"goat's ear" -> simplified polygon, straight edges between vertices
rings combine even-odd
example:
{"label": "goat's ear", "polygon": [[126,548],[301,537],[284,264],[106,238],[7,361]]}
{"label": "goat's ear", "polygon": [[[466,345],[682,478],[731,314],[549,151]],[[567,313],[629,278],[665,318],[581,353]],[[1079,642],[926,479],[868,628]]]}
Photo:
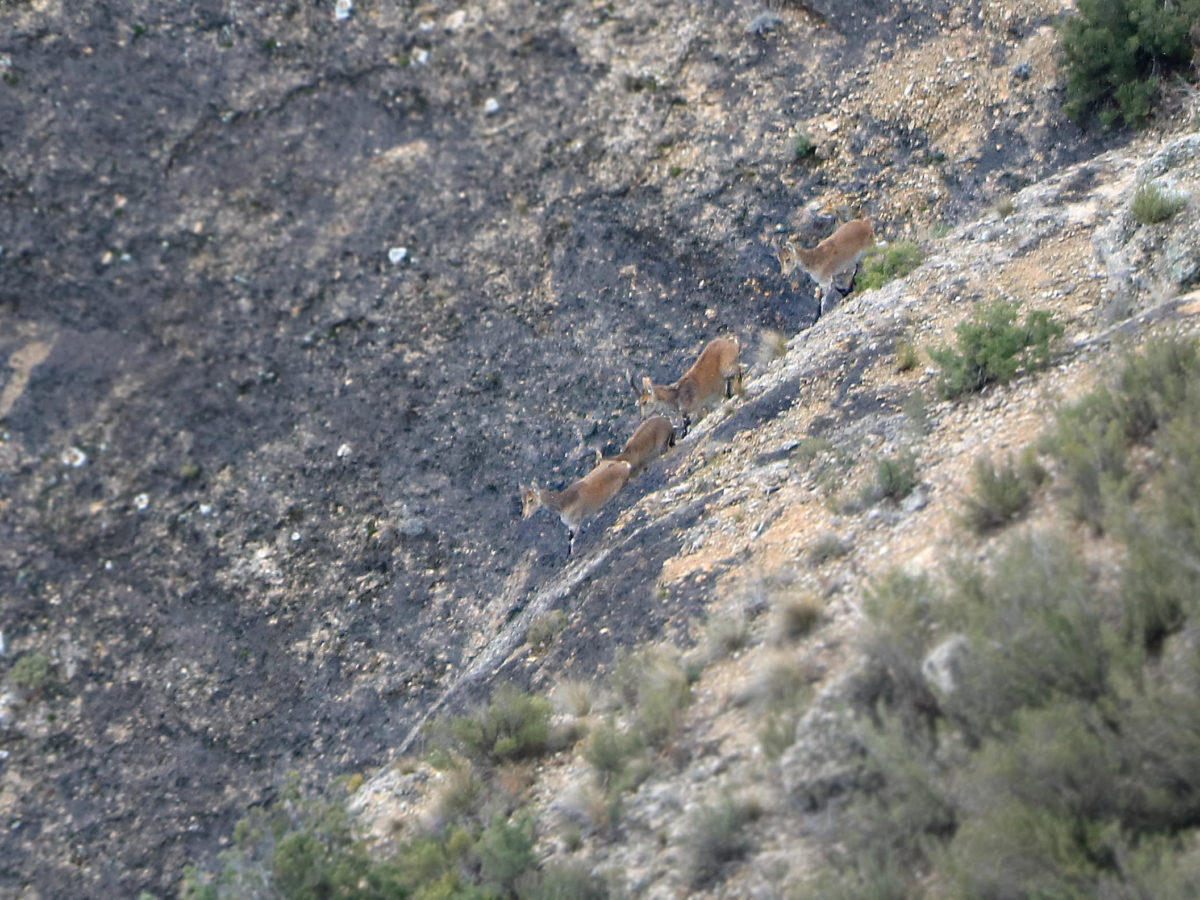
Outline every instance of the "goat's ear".
{"label": "goat's ear", "polygon": [[642,386],[641,391],[648,393],[652,393],[653,384],[648,376],[643,376],[642,381]]}
{"label": "goat's ear", "polygon": [[640,395],[641,389],[638,384],[634,375],[627,371],[626,376],[629,384],[634,393]]}

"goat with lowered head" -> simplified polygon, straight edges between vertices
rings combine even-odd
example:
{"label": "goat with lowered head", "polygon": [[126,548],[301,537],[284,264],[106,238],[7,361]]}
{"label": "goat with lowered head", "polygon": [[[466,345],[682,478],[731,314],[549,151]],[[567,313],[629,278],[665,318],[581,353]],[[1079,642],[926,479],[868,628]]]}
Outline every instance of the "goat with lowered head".
{"label": "goat with lowered head", "polygon": [[821,308],[825,311],[826,297],[838,275],[855,269],[865,253],[875,243],[872,224],[869,218],[858,218],[845,223],[811,249],[798,248],[792,241],[786,241],[777,251],[781,271],[786,277],[799,267],[818,283]]}
{"label": "goat with lowered head", "polygon": [[639,406],[643,415],[655,407],[677,412],[682,416],[684,433],[688,428],[693,416],[698,416],[724,397],[732,396],[735,384],[740,388],[742,371],[738,360],[740,345],[735,337],[713,339],[704,347],[697,359],[684,375],[671,385],[654,385],[648,377],[643,377],[641,386],[631,382],[634,389],[639,396]]}
{"label": "goat with lowered head", "polygon": [[630,463],[623,460],[603,460],[586,475],[559,491],[541,488],[535,483],[522,490],[522,518],[528,518],[537,509],[544,506],[556,512],[568,530],[569,544],[568,553],[572,553],[577,534],[584,520],[599,511],[629,480],[632,470]]}

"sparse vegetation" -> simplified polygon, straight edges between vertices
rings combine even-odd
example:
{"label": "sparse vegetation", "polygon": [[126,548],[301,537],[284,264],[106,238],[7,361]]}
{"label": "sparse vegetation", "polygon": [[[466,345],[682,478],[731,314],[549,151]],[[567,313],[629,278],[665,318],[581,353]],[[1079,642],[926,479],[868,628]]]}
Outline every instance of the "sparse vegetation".
{"label": "sparse vegetation", "polygon": [[817,146],[808,134],[800,133],[793,140],[793,146],[794,158],[797,160],[808,160],[816,157]]}
{"label": "sparse vegetation", "polygon": [[558,609],[554,609],[532,619],[528,627],[526,639],[535,652],[544,652],[564,629],[567,623],[567,617],[565,611]]}
{"label": "sparse vegetation", "polygon": [[817,597],[807,592],[796,592],[781,600],[777,610],[778,632],[783,639],[791,641],[799,640],[811,633],[819,622],[824,612],[824,605]]}
{"label": "sparse vegetation", "polygon": [[[1064,536],[1036,531],[1013,534],[991,564],[958,563],[944,583],[897,573],[877,583],[865,606],[871,620],[864,649],[870,664],[860,677],[854,700],[863,713],[867,770],[831,841],[826,896],[910,896],[914,883],[939,884],[952,896],[1173,896],[1197,872],[1200,811],[1200,668],[1193,650],[1200,613],[1193,562],[1200,557],[1200,380],[1194,343],[1164,340],[1129,360],[1117,381],[1064,411],[1065,419],[1110,436],[1105,451],[1125,456],[1121,467],[1138,485],[1107,510],[1115,549],[1105,553],[1126,560],[1117,579]],[[932,687],[922,668],[932,652],[952,640],[960,642],[953,680]],[[1137,441],[1150,442],[1162,463],[1135,462]]]}
{"label": "sparse vegetation", "polygon": [[921,263],[923,255],[918,245],[909,241],[899,241],[888,244],[875,246],[866,253],[855,280],[856,287],[861,290],[879,288],[891,280],[907,275]]}
{"label": "sparse vegetation", "polygon": [[1064,334],[1064,329],[1047,310],[1029,311],[1022,326],[1016,323],[1016,303],[1001,300],[976,311],[972,318],[957,325],[958,350],[945,347],[930,350],[930,356],[943,370],[938,386],[942,396],[948,399],[979,390],[990,383],[1006,383],[1021,369],[1032,370],[1048,366],[1054,342]]}
{"label": "sparse vegetation", "polygon": [[1062,48],[1066,63],[1067,85],[1065,112],[1077,121],[1084,122],[1095,112],[1105,129],[1122,124],[1138,128],[1146,123],[1162,76],[1187,67],[1192,61],[1194,40],[1188,33],[1200,19],[1200,0],[1183,0],[1165,5],[1155,0],[1078,0],[1077,14],[1067,19],[1062,26]]}
{"label": "sparse vegetation", "polygon": [[725,864],[746,854],[752,845],[744,826],[758,816],[758,809],[753,804],[727,796],[722,796],[713,802],[702,806],[694,812],[686,838],[686,848],[690,863],[689,876],[693,886],[700,887],[712,882]]}
{"label": "sparse vegetation", "polygon": [[977,457],[973,470],[974,492],[964,499],[961,516],[964,523],[977,534],[983,534],[1011,523],[1026,513],[1032,501],[1034,490],[1045,480],[1046,474],[1033,453],[1025,453],[1018,462],[1010,457],[998,467],[989,457]]}
{"label": "sparse vegetation", "polygon": [[547,751],[550,734],[549,718],[551,710],[551,703],[544,698],[530,694],[509,683],[502,683],[494,691],[489,704],[468,714],[456,717],[450,722],[449,731],[456,743],[472,758],[495,762],[540,756]]}
{"label": "sparse vegetation", "polygon": [[706,631],[706,639],[709,659],[715,659],[733,653],[747,646],[751,637],[750,624],[745,615],[740,613],[717,615],[708,624]]}
{"label": "sparse vegetation", "polygon": [[36,651],[22,654],[12,665],[8,673],[8,679],[15,685],[34,692],[41,690],[45,684],[49,670],[49,658],[44,654]]}
{"label": "sparse vegetation", "polygon": [[913,437],[923,437],[931,431],[931,425],[927,402],[924,391],[919,388],[909,393],[901,404],[901,410],[907,421],[907,426]]}
{"label": "sparse vegetation", "polygon": [[851,544],[835,532],[825,532],[819,536],[808,549],[807,555],[810,565],[818,567],[831,560],[845,556],[851,549]]}
{"label": "sparse vegetation", "polygon": [[895,457],[885,457],[877,462],[874,481],[864,488],[860,498],[863,504],[870,505],[884,500],[899,501],[908,496],[917,486],[916,467],[916,457],[910,452],[906,451]]}
{"label": "sparse vegetation", "polygon": [[905,341],[897,344],[895,351],[895,367],[897,372],[903,373],[915,369],[919,363],[919,355],[915,346],[909,342]]}
{"label": "sparse vegetation", "polygon": [[1089,523],[1098,531],[1103,529],[1109,510],[1123,508],[1135,492],[1136,484],[1125,453],[1130,443],[1142,443],[1185,413],[1200,390],[1200,355],[1194,342],[1170,339],[1152,341],[1141,354],[1127,356],[1116,384],[1100,388],[1057,414],[1054,426],[1043,442],[1043,450],[1060,461],[1060,485],[1066,492],[1068,509],[1079,519]]}
{"label": "sparse vegetation", "polygon": [[1168,220],[1187,205],[1187,196],[1180,192],[1168,191],[1153,182],[1147,182],[1137,187],[1131,202],[1131,211],[1136,221],[1143,225],[1155,224]]}

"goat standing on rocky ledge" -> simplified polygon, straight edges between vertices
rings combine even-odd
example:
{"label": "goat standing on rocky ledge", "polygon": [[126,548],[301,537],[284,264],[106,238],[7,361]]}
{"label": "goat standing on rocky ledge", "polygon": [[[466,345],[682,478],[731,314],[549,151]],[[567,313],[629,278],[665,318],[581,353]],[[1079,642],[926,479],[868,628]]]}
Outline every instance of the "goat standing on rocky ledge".
{"label": "goat standing on rocky ledge", "polygon": [[681,413],[683,422],[683,434],[687,432],[692,416],[700,414],[721,397],[732,397],[735,384],[740,392],[742,372],[738,359],[740,347],[736,337],[712,339],[704,348],[695,362],[679,380],[670,385],[656,385],[647,377],[643,377],[641,387],[631,380],[631,385],[639,396],[639,406],[643,415],[653,408],[664,408]]}
{"label": "goat standing on rocky ledge", "polygon": [[783,276],[790,275],[796,268],[800,268],[818,283],[820,308],[822,315],[826,310],[826,299],[836,277],[841,274],[855,269],[866,252],[874,243],[873,225],[869,218],[858,218],[845,223],[811,249],[799,248],[789,239],[776,251]]}
{"label": "goat standing on rocky ledge", "polygon": [[631,476],[632,468],[629,462],[622,460],[604,460],[585,476],[575,481],[560,491],[539,488],[535,483],[522,490],[522,517],[527,518],[538,508],[544,506],[556,512],[568,530],[569,540],[568,554],[572,553],[576,535],[584,520],[599,510],[625,485]]}

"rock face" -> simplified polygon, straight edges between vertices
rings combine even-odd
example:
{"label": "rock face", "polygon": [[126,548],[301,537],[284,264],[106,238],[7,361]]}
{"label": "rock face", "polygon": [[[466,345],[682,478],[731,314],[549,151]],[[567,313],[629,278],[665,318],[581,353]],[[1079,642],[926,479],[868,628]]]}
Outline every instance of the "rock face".
{"label": "rock face", "polygon": [[[870,213],[884,235],[962,214],[1098,149],[1057,113],[1048,10],[1036,3],[783,5],[767,20],[745,2],[604,4],[488,2],[476,4],[180,4],[142,0],[85,6],[33,0],[0,9],[0,193],[0,358],[6,362],[0,405],[0,669],[40,654],[48,668],[34,691],[6,694],[0,721],[0,893],[49,897],[169,894],[186,860],[210,857],[245,804],[266,800],[289,768],[316,780],[382,763],[463,670],[485,677],[512,660],[488,642],[533,602],[567,590],[585,623],[547,664],[594,672],[621,645],[686,629],[710,583],[701,577],[659,596],[650,586],[712,500],[701,490],[662,519],[646,519],[621,560],[594,555],[588,581],[561,575],[566,548],[556,520],[516,518],[521,481],[566,482],[625,439],[636,421],[625,374],[676,375],[715,332],[798,331],[816,317],[809,286],[780,279],[769,240],[810,221],[805,205]],[[799,381],[751,395],[719,440],[794,403]],[[602,549],[615,507],[584,529],[582,554]],[[821,163],[796,159],[796,134],[812,134]],[[665,486],[661,467],[636,483],[631,500]]]}

